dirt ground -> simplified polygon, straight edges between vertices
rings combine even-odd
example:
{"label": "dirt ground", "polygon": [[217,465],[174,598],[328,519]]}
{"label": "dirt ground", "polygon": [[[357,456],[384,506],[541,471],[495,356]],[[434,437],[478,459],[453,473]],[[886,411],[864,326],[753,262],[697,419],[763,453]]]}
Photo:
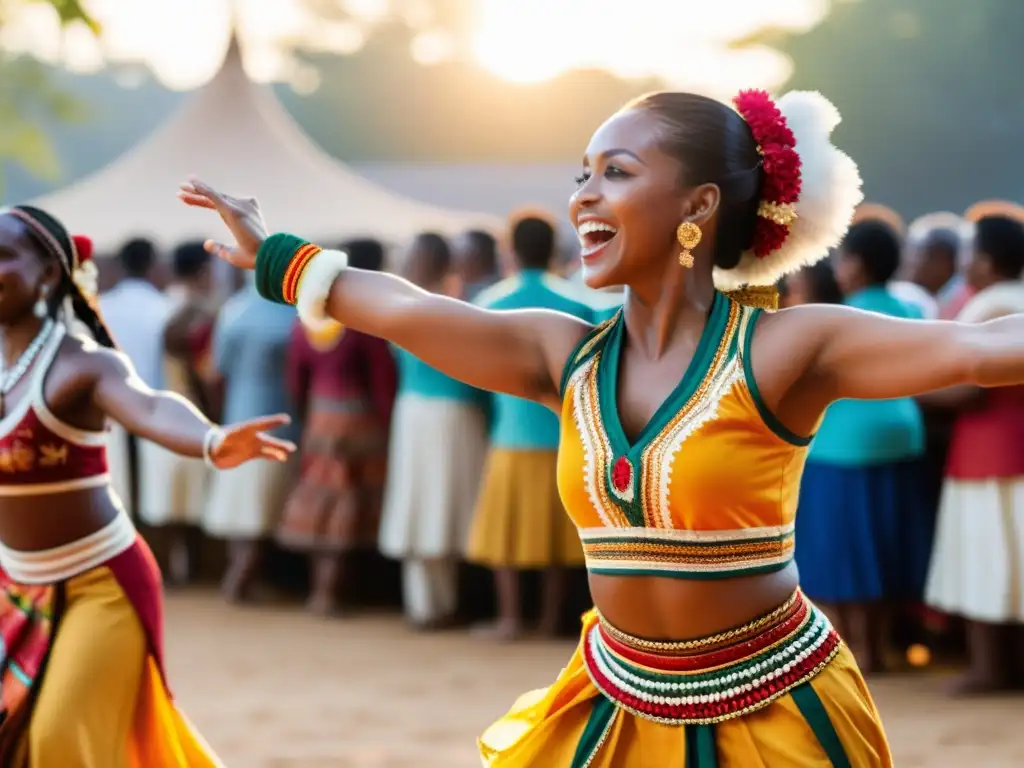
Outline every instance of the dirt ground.
{"label": "dirt ground", "polygon": [[[526,689],[544,685],[557,674],[573,649],[571,643],[529,642],[511,646],[495,646],[458,632],[425,636],[410,633],[398,616],[371,616],[340,620],[316,620],[291,607],[237,609],[224,605],[212,591],[168,595],[167,638],[171,681],[180,703],[229,768],[474,768],[480,765],[475,750],[475,735]],[[967,765],[976,768],[1024,767],[1024,696],[953,702],[942,694],[946,678],[938,673],[896,677],[871,684],[900,768],[932,768]]]}

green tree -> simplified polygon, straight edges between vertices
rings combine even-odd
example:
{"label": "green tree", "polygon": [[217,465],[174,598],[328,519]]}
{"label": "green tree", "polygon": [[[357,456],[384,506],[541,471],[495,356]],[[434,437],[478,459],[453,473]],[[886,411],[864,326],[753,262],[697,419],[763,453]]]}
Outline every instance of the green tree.
{"label": "green tree", "polygon": [[[86,112],[85,105],[73,96],[52,83],[42,63],[28,56],[13,57],[0,51],[0,199],[3,195],[3,165],[7,162],[17,163],[35,176],[54,181],[59,175],[60,165],[55,149],[39,122],[45,118],[71,122],[84,119]],[[77,23],[86,24],[96,35],[100,31],[96,22],[83,7],[79,0],[0,0],[0,27],[14,5],[28,2],[45,3],[52,6],[63,26]]]}

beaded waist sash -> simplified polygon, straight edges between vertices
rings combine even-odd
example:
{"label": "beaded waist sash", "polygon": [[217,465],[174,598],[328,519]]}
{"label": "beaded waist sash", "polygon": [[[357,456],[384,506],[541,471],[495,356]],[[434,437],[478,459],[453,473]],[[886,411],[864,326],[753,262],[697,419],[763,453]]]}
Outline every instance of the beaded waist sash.
{"label": "beaded waist sash", "polygon": [[636,638],[612,627],[602,616],[587,632],[583,644],[583,660],[591,680],[604,695],[621,708],[639,717],[666,724],[710,724],[745,715],[765,706],[816,675],[831,661],[840,648],[840,639],[825,616],[797,591],[785,604],[746,625],[711,637],[683,642],[657,642]]}

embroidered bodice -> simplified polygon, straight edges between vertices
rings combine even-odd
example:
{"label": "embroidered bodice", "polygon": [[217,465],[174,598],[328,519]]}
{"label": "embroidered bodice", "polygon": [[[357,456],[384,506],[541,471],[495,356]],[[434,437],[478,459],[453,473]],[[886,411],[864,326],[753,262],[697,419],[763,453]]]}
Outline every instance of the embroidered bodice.
{"label": "embroidered bodice", "polygon": [[51,493],[100,486],[109,481],[106,451],[107,432],[85,431],[64,423],[49,410],[44,400],[44,386],[46,375],[66,333],[64,325],[59,323],[30,369],[27,394],[0,420],[0,497]]}
{"label": "embroidered bodice", "polygon": [[557,481],[564,506],[580,532],[589,570],[595,573],[653,575],[695,579],[721,578],[779,570],[792,560],[794,523],[800,479],[810,439],[791,434],[762,403],[751,369],[750,344],[760,310],[742,306],[717,293],[695,355],[679,382],[634,442],[629,441],[620,424],[616,402],[618,371],[625,329],[622,311],[590,332],[571,356],[563,376],[563,399]]}

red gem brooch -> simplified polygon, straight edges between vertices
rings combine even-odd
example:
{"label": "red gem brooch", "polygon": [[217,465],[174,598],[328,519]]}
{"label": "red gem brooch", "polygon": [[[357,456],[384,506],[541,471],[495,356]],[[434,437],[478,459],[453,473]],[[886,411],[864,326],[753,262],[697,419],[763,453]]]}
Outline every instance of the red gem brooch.
{"label": "red gem brooch", "polygon": [[618,499],[628,502],[632,501],[633,495],[633,468],[631,462],[624,456],[620,456],[612,466],[611,477],[612,489]]}

